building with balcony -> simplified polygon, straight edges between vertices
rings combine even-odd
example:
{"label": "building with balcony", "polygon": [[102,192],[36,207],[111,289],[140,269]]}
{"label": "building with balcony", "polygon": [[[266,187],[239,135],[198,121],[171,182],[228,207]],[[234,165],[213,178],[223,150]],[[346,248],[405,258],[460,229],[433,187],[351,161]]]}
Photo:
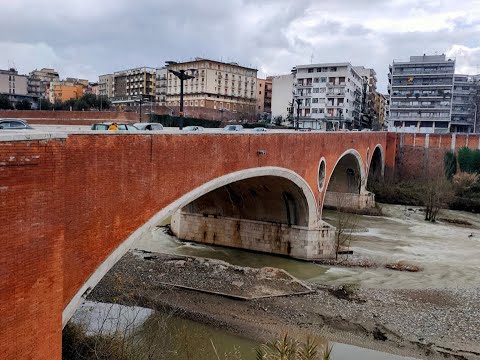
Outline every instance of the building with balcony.
{"label": "building with balcony", "polygon": [[114,75],[112,74],[105,74],[99,76],[98,87],[99,85],[99,95],[110,99],[113,98],[114,94]]}
{"label": "building with balcony", "polygon": [[49,95],[49,100],[52,104],[56,102],[64,102],[70,100],[76,100],[84,95],[88,87],[88,80],[86,87],[83,81],[82,82],[74,81],[78,79],[70,78],[70,81],[65,80],[61,81],[52,81],[48,87]]}
{"label": "building with balcony", "polygon": [[[294,92],[293,97],[295,103],[293,116],[296,120],[298,114],[300,128],[323,129],[332,129],[361,128],[362,124],[361,120],[362,104],[364,100],[365,82],[365,77],[361,74],[349,63],[324,63],[320,64],[298,65],[293,69],[294,77]],[[298,98],[301,102],[299,107],[297,103]]]}
{"label": "building with balcony", "polygon": [[377,121],[380,128],[383,128],[385,124],[386,117],[387,101],[387,97],[383,94],[376,92],[375,97],[374,110],[377,117]]}
{"label": "building with balcony", "polygon": [[451,118],[450,129],[451,132],[455,132],[470,133],[476,131],[476,125],[475,127],[477,104],[476,106],[477,98],[478,81],[475,81],[475,76],[463,75],[456,75],[454,77],[454,81]]}
{"label": "building with balcony", "polygon": [[49,68],[43,68],[40,70],[36,69],[29,74],[28,79],[28,93],[33,96],[47,99],[49,97],[49,93],[48,89],[51,82],[58,81],[60,80],[58,72],[53,69]]}
{"label": "building with balcony", "polygon": [[6,70],[0,70],[0,95],[7,97],[14,106],[16,106],[17,102],[24,100],[29,101],[35,108],[38,97],[34,95],[28,93],[28,77],[25,75],[18,74],[18,71],[12,68]]}
{"label": "building with balcony", "polygon": [[262,79],[258,78],[257,81],[257,95],[256,110],[257,116],[266,119],[271,117],[272,97],[272,77],[267,77],[266,79]]}
{"label": "building with balcony", "polygon": [[362,66],[355,66],[354,69],[363,77],[364,81],[363,83],[364,87],[362,94],[363,95],[362,102],[362,108],[360,120],[361,122],[360,127],[369,129],[377,127],[379,123],[379,114],[375,110],[375,100],[377,92],[377,80],[376,73],[373,69]]}
{"label": "building with balcony", "polygon": [[444,133],[449,132],[452,112],[452,96],[454,85],[455,60],[447,58],[443,55],[434,55],[411,56],[409,61],[394,61],[389,70],[389,83],[388,126],[390,131],[399,131],[433,133]]}
{"label": "building with balcony", "polygon": [[141,67],[115,72],[113,75],[113,97],[111,98],[112,104],[117,105],[134,106],[140,101],[152,103],[156,101],[156,81],[157,69],[148,67]]}
{"label": "building with balcony", "polygon": [[[218,110],[222,117],[228,118],[228,112],[235,113],[235,117],[254,118],[257,100],[257,69],[242,66],[235,62],[228,63],[196,57],[194,60],[179,63],[171,62],[167,69],[176,71],[184,70],[191,75],[193,71],[194,79],[184,80],[184,102],[185,112],[188,116],[189,107],[196,107],[213,110]],[[180,107],[180,80],[173,73],[168,73],[167,82],[167,107]]]}
{"label": "building with balcony", "polygon": [[156,69],[156,103],[159,105],[166,105],[167,85],[167,79],[168,71],[166,67]]}

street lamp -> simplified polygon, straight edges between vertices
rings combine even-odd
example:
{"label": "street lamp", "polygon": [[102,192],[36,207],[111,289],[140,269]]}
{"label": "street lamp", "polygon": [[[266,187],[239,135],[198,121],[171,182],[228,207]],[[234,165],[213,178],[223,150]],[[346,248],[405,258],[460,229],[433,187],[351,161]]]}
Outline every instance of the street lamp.
{"label": "street lamp", "polygon": [[302,99],[298,98],[296,98],[295,101],[297,104],[297,110],[296,127],[297,132],[299,129],[299,119],[300,111],[300,107],[302,103]]}
{"label": "street lamp", "polygon": [[[192,76],[187,74],[187,70],[183,70],[183,69],[177,71],[175,70],[168,69],[168,73],[169,72],[173,74],[178,78],[180,79],[180,102],[179,125],[180,131],[183,127],[184,107],[184,102],[183,98],[184,92],[183,88],[184,80],[192,79],[196,77],[192,74],[194,74],[196,70],[194,69],[190,69]],[[172,62],[167,62],[167,67],[175,63]]]}

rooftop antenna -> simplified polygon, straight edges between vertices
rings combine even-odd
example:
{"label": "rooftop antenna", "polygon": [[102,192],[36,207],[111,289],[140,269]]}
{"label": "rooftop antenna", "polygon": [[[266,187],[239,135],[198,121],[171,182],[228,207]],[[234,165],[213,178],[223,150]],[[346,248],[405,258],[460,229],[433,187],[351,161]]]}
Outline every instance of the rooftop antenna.
{"label": "rooftop antenna", "polygon": [[314,55],[312,52],[310,59],[310,63],[313,64]]}

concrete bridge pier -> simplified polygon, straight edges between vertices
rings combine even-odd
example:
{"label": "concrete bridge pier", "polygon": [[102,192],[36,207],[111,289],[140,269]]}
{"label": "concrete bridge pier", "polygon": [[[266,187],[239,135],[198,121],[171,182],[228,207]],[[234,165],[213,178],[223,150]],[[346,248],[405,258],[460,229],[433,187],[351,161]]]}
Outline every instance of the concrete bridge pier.
{"label": "concrete bridge pier", "polygon": [[336,257],[334,244],[335,228],[322,221],[313,228],[305,226],[235,218],[204,214],[191,213],[179,210],[172,217],[171,226],[174,233],[179,239],[207,244],[217,245],[290,256],[296,258],[310,260]]}
{"label": "concrete bridge pier", "polygon": [[325,195],[324,203],[324,207],[338,209],[363,210],[361,209],[375,208],[375,194],[369,191],[365,191],[359,194],[353,193],[345,193],[339,192],[327,191]]}

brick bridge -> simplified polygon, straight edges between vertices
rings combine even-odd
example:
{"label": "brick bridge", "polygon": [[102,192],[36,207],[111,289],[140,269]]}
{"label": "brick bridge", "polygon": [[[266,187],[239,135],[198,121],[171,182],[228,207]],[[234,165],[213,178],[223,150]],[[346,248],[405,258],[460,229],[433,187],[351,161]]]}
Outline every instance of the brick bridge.
{"label": "brick bridge", "polygon": [[[373,194],[367,193],[366,186],[369,177],[382,177],[384,170],[393,171],[399,144],[412,144],[411,140],[399,139],[397,135],[384,133],[297,133],[239,134],[119,133],[86,132],[65,134],[0,135],[0,277],[0,352],[5,359],[60,359],[62,327],[74,312],[82,298],[132,245],[137,239],[161,222],[172,216],[172,227],[181,238],[311,259],[333,256],[332,237],[334,229],[322,222],[323,205],[340,205],[359,208],[374,205]],[[423,153],[429,141],[417,140]],[[478,148],[477,138],[469,143]]]}

